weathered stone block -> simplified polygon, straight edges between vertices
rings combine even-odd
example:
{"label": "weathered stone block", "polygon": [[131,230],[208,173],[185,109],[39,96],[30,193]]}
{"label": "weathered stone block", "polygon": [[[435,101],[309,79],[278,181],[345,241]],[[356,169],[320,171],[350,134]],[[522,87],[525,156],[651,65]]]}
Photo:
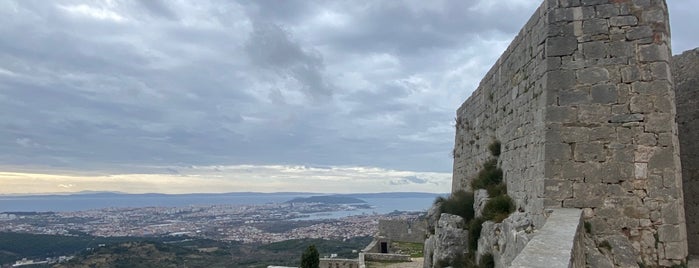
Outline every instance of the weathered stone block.
{"label": "weathered stone block", "polygon": [[574,71],[568,70],[558,70],[552,71],[547,73],[546,78],[546,87],[553,92],[573,88],[575,85],[575,75]]}
{"label": "weathered stone block", "polygon": [[578,82],[582,84],[595,84],[609,81],[610,76],[609,72],[606,68],[600,67],[592,67],[579,70],[578,69],[577,74]]}
{"label": "weathered stone block", "polygon": [[642,114],[622,114],[618,115],[613,115],[609,121],[611,123],[619,123],[638,122],[642,122],[644,119],[646,117]]}
{"label": "weathered stone block", "polygon": [[573,145],[574,157],[575,161],[593,161],[598,162],[602,161],[606,159],[606,153],[603,143],[578,143]]}
{"label": "weathered stone block", "polygon": [[642,62],[650,62],[661,61],[668,62],[670,56],[668,47],[665,45],[648,44],[650,45],[643,45],[639,46],[639,60]]}
{"label": "weathered stone block", "polygon": [[653,31],[651,27],[646,25],[641,25],[643,26],[634,27],[629,29],[626,34],[626,38],[629,40],[637,40],[647,38],[652,38],[653,36]]}
{"label": "weathered stone block", "polygon": [[608,53],[608,46],[605,42],[601,41],[595,41],[591,42],[587,42],[582,44],[582,50],[585,57],[589,59],[599,59],[607,57]]}
{"label": "weathered stone block", "polygon": [[605,19],[591,19],[583,21],[583,24],[582,29],[584,34],[596,35],[599,34],[609,34],[609,24],[607,20]]}
{"label": "weathered stone block", "polygon": [[670,132],[674,123],[673,117],[668,113],[661,114],[660,112],[655,114],[651,114],[646,117],[647,122],[644,129],[648,132],[657,133],[661,133]]}
{"label": "weathered stone block", "polygon": [[677,242],[682,241],[683,237],[680,229],[678,225],[672,225],[666,224],[659,227],[658,228],[658,235],[659,241],[666,242]]}
{"label": "weathered stone block", "polygon": [[610,18],[610,25],[613,26],[630,26],[637,25],[638,23],[638,19],[634,16],[616,16],[618,17],[614,17]]}
{"label": "weathered stone block", "polygon": [[573,37],[553,37],[546,40],[546,49],[547,57],[560,56],[572,55],[577,49],[578,44],[576,39]]}
{"label": "weathered stone block", "polygon": [[592,98],[592,103],[608,104],[612,104],[617,102],[617,88],[613,85],[596,85],[591,88],[590,94]]}
{"label": "weathered stone block", "polygon": [[590,103],[590,97],[588,93],[584,91],[578,90],[572,90],[568,91],[563,91],[559,93],[558,102],[559,105],[564,106],[584,104]]}
{"label": "weathered stone block", "polygon": [[650,97],[646,95],[636,95],[631,98],[630,105],[630,111],[633,113],[641,113],[648,114],[653,112],[654,110],[654,106],[651,97]]}
{"label": "weathered stone block", "polygon": [[546,113],[546,120],[549,122],[557,122],[564,123],[575,122],[577,119],[577,112],[575,108],[570,107],[566,107],[550,106]]}
{"label": "weathered stone block", "polygon": [[646,23],[664,23],[666,19],[666,16],[663,10],[657,9],[653,9],[649,10],[644,10],[642,16],[642,20]]}
{"label": "weathered stone block", "polygon": [[614,58],[622,58],[633,57],[635,53],[635,49],[633,45],[625,40],[621,41],[617,41],[610,43],[609,48],[609,55]]}
{"label": "weathered stone block", "polygon": [[597,13],[597,17],[602,18],[609,18],[614,16],[618,16],[620,12],[618,6],[615,4],[603,4],[595,7]]}

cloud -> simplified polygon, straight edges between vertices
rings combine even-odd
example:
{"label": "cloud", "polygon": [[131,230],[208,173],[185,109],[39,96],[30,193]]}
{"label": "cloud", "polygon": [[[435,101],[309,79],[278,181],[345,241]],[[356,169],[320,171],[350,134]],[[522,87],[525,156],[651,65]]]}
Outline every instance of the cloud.
{"label": "cloud", "polygon": [[390,183],[392,185],[399,185],[418,184],[425,184],[430,183],[430,181],[426,179],[420,178],[416,176],[407,176],[402,178],[391,180]]}
{"label": "cloud", "polygon": [[[331,166],[327,167],[272,165],[237,165],[233,166],[193,166],[187,167],[165,166],[154,166],[141,170],[141,173],[121,174],[94,174],[74,173],[54,174],[19,172],[0,172],[0,181],[4,181],[0,194],[17,193],[44,193],[74,191],[117,191],[133,193],[159,192],[164,193],[212,193],[250,191],[271,192],[312,192],[327,193],[412,191],[442,193],[451,182],[451,175],[446,173],[401,171],[372,167],[347,167]],[[395,177],[402,178],[395,181]]]}
{"label": "cloud", "polygon": [[286,89],[293,89],[297,88],[308,96],[314,99],[319,99],[326,98],[332,94],[332,90],[329,84],[325,81],[322,73],[324,68],[322,56],[317,51],[311,50],[304,50],[296,43],[291,40],[289,34],[276,24],[268,22],[253,20],[253,30],[246,45],[246,49],[251,60],[254,65],[275,72],[279,79],[287,78],[291,80],[285,83]]}
{"label": "cloud", "polygon": [[177,20],[178,18],[174,11],[169,7],[163,1],[159,0],[139,0],[138,2],[142,5],[152,14],[168,19],[173,20]]}
{"label": "cloud", "polygon": [[58,6],[62,9],[72,14],[85,16],[91,18],[102,20],[109,20],[117,22],[121,22],[126,20],[124,17],[113,11],[104,8],[100,8],[92,7],[88,5],[84,4],[79,4],[81,5]]}
{"label": "cloud", "polygon": [[[340,170],[336,167],[375,167],[385,170],[448,174],[452,171],[453,121],[455,112],[541,2],[534,0],[480,1],[271,1],[223,1],[211,0],[191,1],[63,0],[49,3],[37,0],[0,1],[0,115],[0,163],[27,171],[44,166],[46,175],[62,170],[108,174],[158,174],[161,183],[187,176],[181,167],[276,166],[328,167],[348,179],[367,170]],[[688,10],[697,5],[693,0],[668,1],[673,29],[673,48],[676,54],[699,44]],[[433,180],[420,174],[400,174],[372,178],[387,187],[392,183],[410,187],[431,187]],[[216,185],[249,186],[233,183],[244,178],[234,177]],[[139,181],[129,176],[106,179],[116,188],[118,179]],[[169,166],[172,170],[152,170],[150,166]],[[266,168],[251,168],[255,172],[266,174]],[[414,175],[428,183],[406,179]],[[69,181],[64,183],[85,187],[81,182]],[[441,184],[442,192],[448,191],[449,183]],[[195,175],[184,179],[200,182]],[[322,171],[313,169],[314,179]],[[225,171],[206,172],[212,176]],[[350,183],[335,186],[352,188]]]}

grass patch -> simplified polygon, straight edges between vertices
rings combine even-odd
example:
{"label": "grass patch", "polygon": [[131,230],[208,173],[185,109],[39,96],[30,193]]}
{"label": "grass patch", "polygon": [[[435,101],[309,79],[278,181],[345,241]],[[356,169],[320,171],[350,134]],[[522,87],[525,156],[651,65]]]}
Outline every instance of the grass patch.
{"label": "grass patch", "polygon": [[424,256],[424,244],[422,243],[400,242],[392,242],[392,245],[391,245],[395,252],[402,254],[410,255],[411,258],[420,258]]}

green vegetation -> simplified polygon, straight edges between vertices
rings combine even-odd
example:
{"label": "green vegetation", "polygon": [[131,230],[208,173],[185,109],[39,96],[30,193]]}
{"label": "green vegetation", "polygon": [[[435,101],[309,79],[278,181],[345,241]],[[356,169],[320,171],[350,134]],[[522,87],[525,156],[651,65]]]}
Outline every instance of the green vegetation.
{"label": "green vegetation", "polygon": [[471,221],[467,224],[469,233],[469,238],[468,236],[469,244],[469,251],[474,253],[477,249],[478,245],[478,240],[480,237],[482,229],[482,225],[485,221],[486,220],[480,217]]}
{"label": "green vegetation", "polygon": [[489,253],[482,255],[479,264],[479,268],[493,268],[495,267],[495,263],[493,255],[490,253]]}
{"label": "green vegetation", "polygon": [[392,242],[391,244],[391,248],[396,252],[400,254],[404,254],[409,255],[413,258],[420,258],[424,256],[424,244],[422,243],[400,242]]}
{"label": "green vegetation", "polygon": [[488,191],[489,196],[498,196],[496,195],[506,194],[506,186],[503,180],[503,171],[497,165],[497,159],[494,158],[489,160],[484,163],[483,168],[478,174],[476,178],[471,182],[472,189],[484,189]]}
{"label": "green vegetation", "polygon": [[499,157],[501,153],[501,142],[500,142],[496,140],[488,146],[488,148],[492,156],[497,157]]}
{"label": "green vegetation", "polygon": [[475,264],[475,253],[478,248],[478,239],[480,238],[482,230],[482,224],[487,221],[501,222],[516,210],[515,203],[507,194],[507,188],[503,178],[503,171],[498,165],[498,158],[501,154],[502,144],[496,140],[487,147],[492,157],[485,162],[475,178],[471,182],[472,190],[485,189],[488,193],[489,198],[482,210],[482,217],[474,218],[474,194],[462,191],[454,193],[447,198],[438,198],[435,202],[439,207],[440,213],[447,213],[462,216],[466,222],[465,228],[468,230],[468,241],[469,253],[464,256],[454,258],[452,261],[441,262],[436,266],[443,267],[494,267],[494,260],[491,254],[484,255],[479,264]]}
{"label": "green vegetation", "polygon": [[474,211],[473,207],[474,199],[473,193],[468,192],[464,191],[459,191],[452,194],[447,198],[439,197],[435,200],[435,204],[439,204],[439,213],[446,213],[461,216],[467,222],[474,218]]}
{"label": "green vegetation", "polygon": [[311,245],[315,245],[317,249],[322,256],[329,255],[333,253],[338,254],[338,257],[345,258],[356,258],[357,254],[352,252],[352,250],[359,250],[363,248],[371,242],[373,238],[371,237],[360,237],[356,238],[353,238],[342,241],[336,240],[312,239],[297,239],[289,240],[258,246],[256,249],[271,252],[275,254],[282,254],[286,252],[296,252],[297,254],[301,254],[301,249],[305,249]]}
{"label": "green vegetation", "polygon": [[0,232],[0,265],[9,263],[13,263],[17,260],[23,258],[28,258],[43,259],[49,257],[54,257],[64,255],[72,255],[89,248],[95,248],[102,244],[110,244],[128,242],[144,241],[165,242],[169,242],[184,239],[181,237],[177,238],[173,237],[97,237],[86,235],[65,236],[57,235],[28,234],[22,233]]}
{"label": "green vegetation", "polygon": [[501,222],[511,214],[515,209],[515,205],[512,199],[508,196],[503,194],[504,195],[499,195],[492,198],[487,202],[484,208],[482,213],[485,220],[490,220],[496,222]]}
{"label": "green vegetation", "polygon": [[[356,258],[357,254],[351,251],[361,249],[371,242],[372,237],[363,237],[344,240],[303,239],[291,240],[268,244],[243,244],[239,242],[227,242],[186,237],[95,237],[87,235],[75,236],[41,235],[17,233],[0,233],[0,266],[13,263],[21,258],[40,259],[65,255],[76,255],[76,259],[57,267],[139,267],[182,267],[186,261],[187,267],[266,267],[270,265],[299,266],[299,257],[304,249],[314,243],[321,256],[335,253],[344,258]],[[100,247],[100,243],[107,246]],[[158,260],[152,262],[147,259]],[[85,250],[90,247],[94,250]]]}
{"label": "green vegetation", "polygon": [[316,248],[315,245],[310,245],[303,253],[301,257],[301,263],[300,267],[303,268],[319,268],[319,253]]}

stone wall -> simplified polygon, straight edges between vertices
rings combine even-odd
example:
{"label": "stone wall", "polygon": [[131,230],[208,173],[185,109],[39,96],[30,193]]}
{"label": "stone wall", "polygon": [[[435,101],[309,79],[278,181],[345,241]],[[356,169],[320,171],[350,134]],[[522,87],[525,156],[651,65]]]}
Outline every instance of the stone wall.
{"label": "stone wall", "polygon": [[541,212],[543,208],[544,172],[543,168],[544,156],[544,121],[546,60],[544,51],[547,34],[546,18],[551,7],[549,2],[545,2],[535,13],[504,53],[483,79],[478,88],[457,111],[452,190],[470,190],[470,181],[482,167],[482,163],[491,156],[487,147],[496,140],[502,142],[500,159],[509,194],[523,210],[532,211],[537,225],[544,224]]}
{"label": "stone wall", "polygon": [[319,268],[360,268],[360,264],[359,264],[357,259],[348,259],[328,258],[321,258],[319,262]]}
{"label": "stone wall", "polygon": [[673,85],[670,69],[670,41],[667,8],[664,0],[545,0],[506,51],[484,78],[476,92],[458,109],[454,161],[453,191],[469,190],[469,183],[489,155],[487,147],[494,139],[503,142],[500,160],[509,194],[515,201],[519,210],[531,213],[536,229],[543,225],[543,207],[583,208],[585,221],[591,224],[592,236],[599,242],[610,236],[621,235],[630,241],[639,263],[668,266],[682,262],[687,257],[687,247],[679,153]]}
{"label": "stone wall", "polygon": [[672,71],[675,84],[675,88],[677,111],[677,121],[679,130],[680,152],[683,174],[683,186],[685,197],[685,208],[687,224],[688,246],[690,255],[699,255],[699,198],[695,198],[699,195],[699,49],[695,49],[673,57]]}
{"label": "stone wall", "polygon": [[364,256],[364,260],[366,261],[383,262],[411,262],[411,258],[409,255],[395,254],[390,254],[370,253],[365,253]]}
{"label": "stone wall", "polygon": [[379,220],[379,236],[384,237],[391,241],[418,243],[423,243],[427,233],[427,220]]}

